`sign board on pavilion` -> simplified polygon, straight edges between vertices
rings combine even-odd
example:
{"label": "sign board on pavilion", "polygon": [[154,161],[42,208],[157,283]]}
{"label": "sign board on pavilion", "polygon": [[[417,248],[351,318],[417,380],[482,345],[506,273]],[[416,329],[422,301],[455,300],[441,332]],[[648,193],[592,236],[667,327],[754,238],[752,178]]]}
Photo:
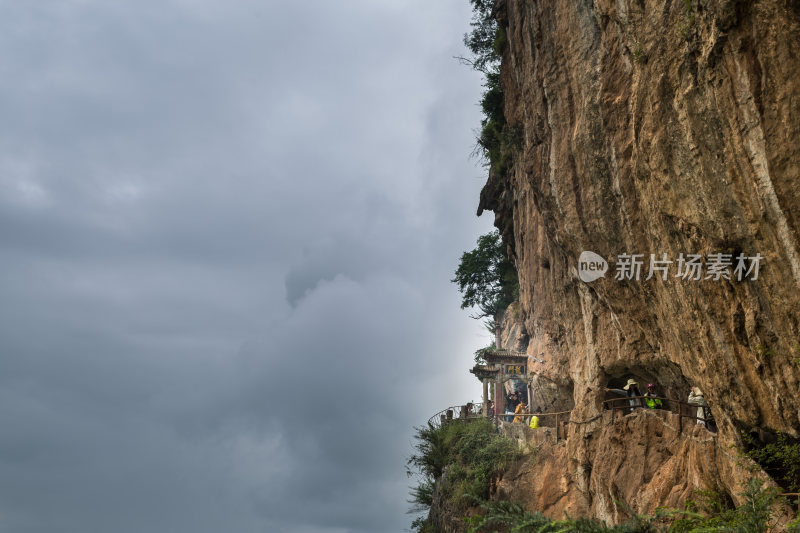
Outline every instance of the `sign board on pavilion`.
{"label": "sign board on pavilion", "polygon": [[524,364],[504,364],[504,374],[525,375],[526,371],[526,368]]}
{"label": "sign board on pavilion", "polygon": [[527,376],[527,368],[528,358],[527,354],[503,349],[493,349],[485,351],[484,355],[485,361],[499,370],[502,375],[509,376]]}

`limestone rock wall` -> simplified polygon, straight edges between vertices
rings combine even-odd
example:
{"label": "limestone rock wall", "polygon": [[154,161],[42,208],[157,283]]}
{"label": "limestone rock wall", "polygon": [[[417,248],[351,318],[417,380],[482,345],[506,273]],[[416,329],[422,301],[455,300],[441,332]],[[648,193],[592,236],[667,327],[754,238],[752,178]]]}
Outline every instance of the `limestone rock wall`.
{"label": "limestone rock wall", "polygon": [[[481,197],[479,210],[493,210],[499,228],[512,249],[520,275],[521,307],[516,313],[528,340],[527,352],[546,363],[531,362],[531,369],[572,390],[576,418],[587,419],[601,412],[604,386],[616,378],[655,381],[666,395],[685,399],[690,385],[702,387],[721,428],[715,451],[735,446],[740,431],[755,428],[800,436],[800,239],[800,2],[793,0],[717,1],[637,0],[499,0],[498,17],[508,36],[501,69],[507,122],[521,131],[522,143],[509,176],[491,175]],[[675,278],[675,264],[667,279],[617,281],[612,270],[603,278],[587,283],[578,278],[578,256],[588,249],[612,262],[622,253],[665,254],[674,261],[682,253],[763,255],[758,279],[692,281]],[[600,517],[611,512],[596,499],[613,497],[586,468],[604,451],[570,427],[575,436],[561,453],[565,471],[573,472],[583,503]],[[707,463],[713,460],[718,477],[733,495],[740,480],[732,461],[698,444],[686,449]],[[654,492],[642,497],[669,503],[675,494]]]}
{"label": "limestone rock wall", "polygon": [[[573,389],[573,384],[566,371],[560,374],[552,372],[537,373],[532,377],[530,385],[533,392],[533,404],[530,411],[541,413],[566,411],[574,408]],[[530,343],[521,309],[521,302],[513,302],[498,320],[496,342],[498,348],[524,352],[528,349]],[[535,361],[545,354],[527,352],[533,357],[528,362]],[[506,382],[506,389],[510,389],[510,384]]]}
{"label": "limestone rock wall", "polygon": [[742,484],[753,474],[741,466],[753,463],[720,446],[718,440],[696,424],[679,429],[677,416],[670,413],[639,410],[630,415],[618,417],[612,423],[608,412],[602,421],[580,430],[580,438],[588,441],[593,455],[604,460],[578,464],[574,469],[566,468],[574,451],[575,438],[555,442],[552,428],[532,430],[521,424],[503,424],[501,431],[514,438],[529,455],[503,476],[497,485],[496,498],[521,502],[526,508],[537,509],[554,518],[561,518],[565,512],[572,516],[592,516],[610,523],[620,523],[629,517],[618,502],[625,502],[638,512],[653,514],[660,505],[678,509],[694,490],[714,486],[721,477]]}

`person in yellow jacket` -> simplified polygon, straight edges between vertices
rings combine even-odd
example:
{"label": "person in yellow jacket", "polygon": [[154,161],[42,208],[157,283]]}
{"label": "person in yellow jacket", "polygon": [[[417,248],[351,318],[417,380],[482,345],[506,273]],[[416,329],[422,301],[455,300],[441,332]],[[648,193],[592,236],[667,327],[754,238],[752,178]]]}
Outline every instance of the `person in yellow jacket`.
{"label": "person in yellow jacket", "polygon": [[644,395],[644,402],[646,406],[650,409],[661,409],[663,405],[662,406],[662,401],[658,396],[655,391],[655,384],[649,382],[647,386],[647,391]]}
{"label": "person in yellow jacket", "polygon": [[516,406],[515,412],[515,416],[513,420],[514,423],[523,423],[527,412],[527,404],[524,399]]}

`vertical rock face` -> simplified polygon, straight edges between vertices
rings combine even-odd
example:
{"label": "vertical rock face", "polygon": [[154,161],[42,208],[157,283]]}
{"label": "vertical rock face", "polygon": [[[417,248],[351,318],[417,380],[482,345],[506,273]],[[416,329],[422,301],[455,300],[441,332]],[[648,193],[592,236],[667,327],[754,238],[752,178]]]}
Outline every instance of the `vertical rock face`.
{"label": "vertical rock face", "polygon": [[[798,434],[800,427],[799,303],[800,281],[800,193],[800,2],[689,2],[621,1],[570,2],[510,0],[500,7],[509,40],[501,69],[508,123],[521,127],[525,140],[509,177],[491,177],[480,206],[495,209],[498,226],[513,228],[513,246],[522,284],[522,311],[531,354],[545,354],[549,371],[575,383],[576,405],[588,405],[610,378],[630,372],[652,379],[667,378],[662,385],[685,397],[687,383],[700,386],[719,411],[727,432],[734,422]],[[664,282],[659,274],[645,282],[650,253],[676,260],[680,254],[730,254],[763,255],[758,280],[686,280],[675,277],[676,263]],[[605,277],[586,284],[578,278],[577,258],[588,249],[612,261],[621,253],[645,253],[641,280],[617,281],[610,270]]]}
{"label": "vertical rock face", "polygon": [[582,462],[570,468],[575,452],[575,435],[566,441],[554,442],[552,428],[529,429],[520,424],[504,424],[502,431],[509,436],[524,441],[533,456],[516,464],[497,484],[497,498],[521,502],[526,508],[539,510],[554,518],[562,518],[565,512],[572,516],[591,516],[610,523],[625,521],[629,514],[617,504],[624,501],[639,513],[651,513],[659,506],[679,508],[695,489],[707,487],[712,479],[742,485],[751,474],[738,464],[739,460],[728,450],[722,449],[713,435],[695,423],[680,429],[677,415],[642,409],[611,421],[607,412],[604,423],[594,427],[586,455],[600,460]]}
{"label": "vertical rock face", "polygon": [[[800,133],[800,2],[784,0],[745,1],[611,0],[500,0],[497,15],[508,36],[501,69],[507,122],[524,136],[509,175],[492,175],[482,194],[479,211],[492,209],[519,267],[522,309],[515,312],[524,326],[528,354],[546,361],[530,367],[573,393],[576,417],[587,419],[600,413],[604,386],[630,376],[657,383],[664,395],[685,400],[691,384],[702,388],[721,428],[716,449],[728,449],[742,430],[780,431],[800,436]],[[677,279],[679,254],[700,254],[706,259],[717,252],[735,257],[762,255],[758,279]],[[567,444],[568,470],[580,471],[603,446],[579,436]],[[605,277],[586,283],[579,278],[578,258],[583,251],[593,251],[612,263]],[[623,254],[644,254],[640,280],[615,280],[615,262]],[[674,261],[665,281],[659,272],[646,281],[651,253]],[[587,498],[601,497],[588,477],[578,482]],[[736,475],[722,476],[732,493]]]}

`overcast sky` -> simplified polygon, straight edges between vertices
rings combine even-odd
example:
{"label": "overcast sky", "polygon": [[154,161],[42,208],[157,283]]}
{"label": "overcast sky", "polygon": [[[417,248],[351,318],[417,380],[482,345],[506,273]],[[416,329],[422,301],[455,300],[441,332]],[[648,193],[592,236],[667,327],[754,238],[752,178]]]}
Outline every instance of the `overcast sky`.
{"label": "overcast sky", "polygon": [[470,17],[468,0],[257,1],[253,0],[0,0],[0,531],[23,533],[398,532],[410,526],[405,460],[411,452],[413,428],[444,407],[480,397],[480,384],[468,371],[474,350],[489,343],[488,333],[459,308],[460,296],[451,280],[460,255],[491,227],[491,215],[474,216],[485,172],[470,155],[479,121],[480,76],[455,61]]}

